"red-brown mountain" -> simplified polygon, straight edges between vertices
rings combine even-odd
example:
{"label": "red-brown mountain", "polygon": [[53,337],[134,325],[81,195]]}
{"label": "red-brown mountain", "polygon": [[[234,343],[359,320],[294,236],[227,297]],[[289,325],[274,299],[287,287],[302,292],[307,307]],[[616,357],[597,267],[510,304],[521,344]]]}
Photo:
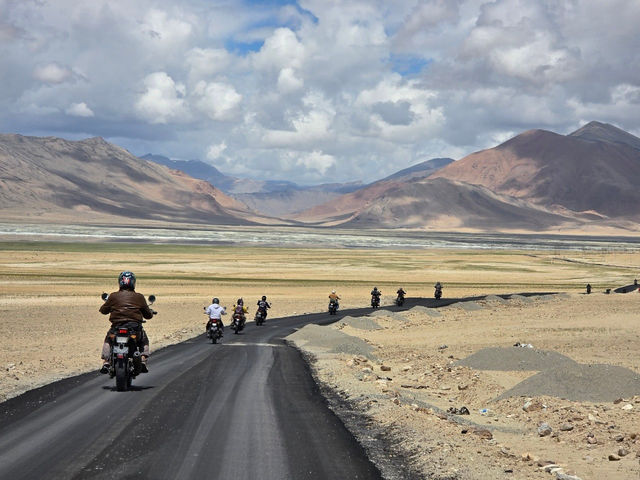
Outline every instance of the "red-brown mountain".
{"label": "red-brown mountain", "polygon": [[543,208],[537,207],[528,202],[492,192],[484,187],[453,181],[443,178],[421,179],[389,188],[379,197],[357,212],[342,225],[350,227],[389,228],[397,227],[412,228],[431,228],[440,230],[521,231],[574,230],[590,218],[586,215],[564,215],[550,212]]}
{"label": "red-brown mountain", "polygon": [[434,173],[430,178],[445,178],[450,180],[483,186],[494,192],[525,200],[556,211],[571,210],[575,212],[595,212],[613,218],[640,218],[640,148],[640,139],[611,125],[592,122],[572,134],[566,136],[543,130],[529,130],[494,148],[474,153],[463,158]]}
{"label": "red-brown mountain", "polygon": [[50,137],[30,137],[4,133],[0,138],[0,219],[18,221],[72,222],[76,223],[95,222],[181,222],[215,224],[247,224],[252,215],[240,203],[228,197],[207,182],[194,179],[181,172],[137,158],[125,150],[96,137],[81,141],[71,141]]}

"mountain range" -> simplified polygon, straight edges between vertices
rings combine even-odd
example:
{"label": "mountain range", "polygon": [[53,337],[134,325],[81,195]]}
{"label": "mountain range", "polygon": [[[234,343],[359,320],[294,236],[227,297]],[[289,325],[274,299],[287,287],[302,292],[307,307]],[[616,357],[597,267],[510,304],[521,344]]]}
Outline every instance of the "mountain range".
{"label": "mountain range", "polygon": [[182,172],[139,159],[125,150],[98,137],[80,141],[70,141],[52,137],[30,137],[14,134],[2,134],[0,140],[0,220],[51,223],[97,223],[104,222],[124,224],[143,222],[246,224],[261,220],[240,203],[226,195],[207,182],[195,179]]}
{"label": "mountain range", "polygon": [[174,160],[149,154],[141,159],[99,137],[76,142],[50,137],[28,137],[12,134],[0,135],[0,220],[37,222],[186,223],[237,225],[242,224],[288,224],[358,228],[425,228],[434,230],[564,232],[637,232],[640,218],[637,208],[640,197],[640,138],[609,124],[592,121],[567,136],[544,130],[526,131],[495,147],[473,153],[459,160],[434,159],[415,165],[368,185],[358,183],[300,186],[290,182],[253,181],[230,176],[203,162]]}

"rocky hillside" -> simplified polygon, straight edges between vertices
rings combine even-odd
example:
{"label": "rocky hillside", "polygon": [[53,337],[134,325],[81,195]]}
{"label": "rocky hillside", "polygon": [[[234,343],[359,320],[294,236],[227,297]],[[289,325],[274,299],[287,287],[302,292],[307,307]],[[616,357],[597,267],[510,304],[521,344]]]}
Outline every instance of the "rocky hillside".
{"label": "rocky hillside", "polygon": [[543,130],[533,130],[525,132],[494,148],[474,153],[433,174],[430,178],[446,178],[450,180],[483,186],[494,192],[525,200],[552,210],[567,209],[576,212],[594,212],[603,216],[615,218],[639,218],[640,192],[640,150],[631,145],[640,142],[638,138],[609,125],[592,123],[567,136]]}
{"label": "rocky hillside", "polygon": [[62,222],[119,222],[142,221],[187,222],[211,224],[245,224],[250,222],[251,214],[240,204],[205,182],[193,178],[181,172],[139,159],[123,149],[96,137],[81,141],[69,141],[58,138],[29,137],[12,134],[0,135],[0,219],[7,220]]}

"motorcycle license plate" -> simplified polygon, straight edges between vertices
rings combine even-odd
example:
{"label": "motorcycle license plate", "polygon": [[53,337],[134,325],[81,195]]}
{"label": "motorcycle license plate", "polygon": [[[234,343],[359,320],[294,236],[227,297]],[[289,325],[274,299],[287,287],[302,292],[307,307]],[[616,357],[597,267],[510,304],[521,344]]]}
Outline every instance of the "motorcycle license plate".
{"label": "motorcycle license plate", "polygon": [[119,343],[128,343],[128,337],[116,337],[116,342]]}

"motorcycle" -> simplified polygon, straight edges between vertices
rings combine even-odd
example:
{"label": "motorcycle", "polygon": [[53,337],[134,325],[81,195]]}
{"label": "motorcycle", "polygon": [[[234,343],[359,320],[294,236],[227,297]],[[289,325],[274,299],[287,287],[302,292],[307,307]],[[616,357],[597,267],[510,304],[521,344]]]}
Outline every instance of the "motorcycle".
{"label": "motorcycle", "polygon": [[254,320],[256,325],[259,326],[263,325],[265,321],[266,316],[266,312],[262,309],[259,308],[256,312]]}
{"label": "motorcycle", "polygon": [[402,306],[404,303],[404,299],[405,301],[404,295],[398,294],[397,298],[396,298],[395,302],[397,306]]}
{"label": "motorcycle", "polygon": [[328,307],[328,311],[330,315],[336,315],[339,305],[337,301],[331,300]]}
{"label": "motorcycle", "polygon": [[[134,378],[141,373],[142,369],[141,352],[142,346],[138,344],[139,337],[142,333],[142,326],[137,322],[127,322],[112,328],[108,334],[108,338],[111,348],[109,374],[110,378],[116,378],[116,391],[126,391],[130,389]],[[152,305],[156,299],[155,295],[148,296],[148,305]],[[103,293],[102,296],[103,301],[107,300],[109,294]],[[158,313],[152,309],[153,315]]]}
{"label": "motorcycle", "polygon": [[216,344],[218,340],[222,338],[222,331],[220,327],[217,322],[216,322],[211,321],[209,325],[207,332],[207,336],[210,338],[212,343]]}
{"label": "motorcycle", "polygon": [[235,335],[236,334],[243,330],[245,321],[244,315],[245,314],[237,312],[233,314],[232,327],[234,331]]}
{"label": "motorcycle", "polygon": [[380,303],[380,297],[375,295],[372,295],[371,302],[371,307],[375,309],[379,307]]}

